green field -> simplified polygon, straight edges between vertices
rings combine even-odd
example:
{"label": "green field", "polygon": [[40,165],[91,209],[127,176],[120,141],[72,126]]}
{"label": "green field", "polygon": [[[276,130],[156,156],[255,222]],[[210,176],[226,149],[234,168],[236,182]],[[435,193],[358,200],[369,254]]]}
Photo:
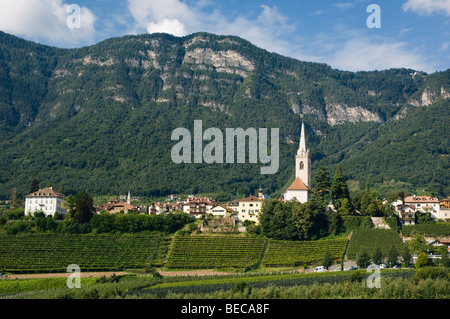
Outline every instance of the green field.
{"label": "green field", "polygon": [[401,231],[403,235],[409,237],[415,234],[431,236],[450,236],[450,223],[433,223],[429,224],[422,224],[403,226]]}
{"label": "green field", "polygon": [[[82,278],[81,289],[69,289],[65,284],[65,278],[24,279],[20,280],[0,280],[0,298],[17,299],[162,299],[192,299],[196,298],[205,299],[315,299],[319,298],[330,299],[350,298],[377,299],[449,299],[449,282],[448,269],[428,266],[428,271],[422,272],[421,276],[417,276],[420,271],[415,269],[389,270],[385,269],[381,270],[381,289],[374,289],[367,286],[366,281],[371,274],[364,271],[348,271],[313,273],[266,273],[238,274],[222,276],[187,276],[161,277],[128,275],[113,277]],[[436,278],[429,270],[434,274],[441,273]],[[426,273],[430,274],[424,277]]]}
{"label": "green field", "polygon": [[342,258],[347,241],[346,237],[341,239],[310,241],[298,241],[300,242],[291,241],[269,240],[268,246],[261,264],[265,266],[292,266],[303,265],[306,263],[312,263],[321,261],[327,249],[335,259]]}
{"label": "green field", "polygon": [[396,231],[392,230],[383,229],[377,228],[360,228],[354,230],[350,241],[348,246],[347,255],[348,259],[355,259],[359,252],[364,248],[370,255],[379,247],[384,255],[386,255],[391,247],[395,246],[398,252],[402,251],[403,244],[401,239],[399,235]]}
{"label": "green field", "polygon": [[128,268],[141,268],[151,265],[158,266],[162,264],[167,248],[167,238],[159,232],[146,235],[93,235],[45,234],[30,234],[18,236],[0,236],[0,271],[17,273],[50,272],[65,272],[70,264],[77,264],[84,271],[99,271],[120,270]]}
{"label": "green field", "polygon": [[175,236],[169,251],[166,267],[174,269],[228,268],[233,267],[237,268],[252,267],[256,265],[262,256],[267,240],[263,238],[256,238],[225,235],[221,236]]}
{"label": "green field", "polygon": [[180,269],[254,269],[262,267],[291,267],[320,264],[327,249],[335,260],[342,258],[348,245],[347,255],[349,259],[354,259],[363,247],[371,254],[378,245],[385,255],[393,244],[400,251],[402,242],[397,232],[391,230],[362,228],[354,231],[350,242],[345,238],[330,239],[313,241],[285,241],[236,235],[216,235],[212,236],[192,235],[170,237],[160,233],[136,234],[32,234],[12,236],[0,236],[0,272],[25,273],[66,272],[67,267],[72,264],[78,264],[82,271],[117,271],[127,269],[141,269],[149,267],[160,267],[173,270]]}

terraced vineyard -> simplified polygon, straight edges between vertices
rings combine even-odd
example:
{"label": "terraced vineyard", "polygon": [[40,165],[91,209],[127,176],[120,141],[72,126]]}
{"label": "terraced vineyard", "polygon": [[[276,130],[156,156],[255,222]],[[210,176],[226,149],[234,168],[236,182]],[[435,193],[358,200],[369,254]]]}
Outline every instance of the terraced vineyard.
{"label": "terraced vineyard", "polygon": [[379,247],[382,252],[385,257],[391,247],[391,246],[395,246],[398,252],[401,252],[403,248],[402,240],[397,232],[393,230],[376,228],[361,228],[353,231],[353,233],[348,247],[347,254],[348,258],[352,259],[356,259],[357,256],[362,249],[366,250],[369,254],[373,254],[377,246]]}
{"label": "terraced vineyard", "polygon": [[312,263],[321,261],[325,253],[326,249],[328,249],[334,258],[342,258],[347,241],[346,237],[341,239],[310,241],[288,241],[274,240],[270,239],[264,257],[262,261],[262,265],[267,266],[295,266],[302,265],[306,263]]}
{"label": "terraced vineyard", "polygon": [[177,236],[173,239],[166,266],[173,269],[195,269],[218,268],[225,268],[234,267],[239,268],[255,266],[259,261],[263,253],[267,240],[262,238],[252,238],[232,236]]}
{"label": "terraced vineyard", "polygon": [[156,266],[162,264],[168,245],[168,238],[159,233],[148,235],[94,235],[88,234],[84,235],[54,234],[29,234],[21,236],[0,236],[0,271],[6,271],[16,273],[65,272],[69,264],[78,264],[82,271],[100,271],[119,270],[127,268],[141,268],[151,264]]}

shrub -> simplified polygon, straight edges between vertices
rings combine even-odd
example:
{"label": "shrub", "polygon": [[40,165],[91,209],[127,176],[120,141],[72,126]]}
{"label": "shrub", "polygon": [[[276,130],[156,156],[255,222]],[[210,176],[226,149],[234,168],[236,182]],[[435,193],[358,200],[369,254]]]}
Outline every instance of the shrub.
{"label": "shrub", "polygon": [[363,278],[362,272],[360,271],[353,271],[350,276],[350,282],[361,282]]}
{"label": "shrub", "polygon": [[368,252],[363,248],[362,248],[359,253],[356,260],[358,267],[362,268],[366,268],[369,266],[371,258]]}
{"label": "shrub", "polygon": [[154,271],[152,275],[152,277],[156,279],[160,279],[164,277],[157,271]]}
{"label": "shrub", "polygon": [[423,252],[419,254],[417,259],[415,263],[415,268],[420,268],[428,266],[430,263],[429,259],[426,253]]}
{"label": "shrub", "polygon": [[18,220],[16,221],[11,221],[6,223],[4,228],[7,235],[16,235],[19,233],[29,232],[34,223],[30,223],[26,221]]}
{"label": "shrub", "polygon": [[240,282],[235,284],[235,286],[233,288],[233,292],[235,293],[239,292],[243,292],[244,290],[248,285],[246,282],[242,281]]}
{"label": "shrub", "polygon": [[84,299],[99,299],[100,297],[99,292],[98,290],[94,288],[87,291],[83,294],[81,298]]}
{"label": "shrub", "polygon": [[445,268],[435,267],[426,266],[419,269],[418,269],[414,275],[414,279],[417,281],[427,279],[434,279],[432,280],[441,279],[449,279],[448,273],[446,269]]}

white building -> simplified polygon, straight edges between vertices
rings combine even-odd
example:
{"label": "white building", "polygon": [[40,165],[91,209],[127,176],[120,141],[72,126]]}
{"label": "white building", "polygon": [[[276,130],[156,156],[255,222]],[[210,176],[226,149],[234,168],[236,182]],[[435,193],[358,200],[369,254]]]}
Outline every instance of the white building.
{"label": "white building", "polygon": [[55,192],[52,187],[44,188],[25,196],[25,215],[34,215],[35,212],[43,212],[47,216],[52,216],[56,213],[63,215],[67,213],[67,206],[64,201],[65,195]]}
{"label": "white building", "polygon": [[246,198],[235,200],[239,203],[238,210],[238,219],[243,221],[247,220],[254,221],[257,225],[259,222],[259,214],[260,216],[263,200],[264,199],[259,197],[253,196],[251,196]]}
{"label": "white building", "polygon": [[402,223],[402,225],[414,225],[415,223],[415,208],[409,205],[398,205],[397,204],[396,209],[398,212],[399,218]]}
{"label": "white building", "polygon": [[406,205],[408,205],[415,209],[415,212],[427,212],[431,213],[431,217],[436,220],[441,219],[440,212],[440,202],[438,198],[434,198],[429,196],[417,196],[409,196],[405,198],[404,203]]}
{"label": "white building", "polygon": [[235,213],[233,210],[223,205],[218,205],[212,208],[211,209],[211,214],[215,216],[221,216],[226,217],[231,216],[231,214]]}
{"label": "white building", "polygon": [[293,183],[288,187],[286,192],[283,195],[283,199],[286,201],[295,199],[302,203],[309,201],[309,195],[311,184],[311,160],[309,151],[306,146],[304,123],[302,123],[300,142],[299,148],[295,157],[295,179]]}
{"label": "white building", "polygon": [[186,213],[197,218],[199,218],[203,215],[207,215],[211,214],[211,209],[219,204],[214,200],[209,198],[201,197],[191,197],[190,195],[186,201],[182,203],[182,210]]}

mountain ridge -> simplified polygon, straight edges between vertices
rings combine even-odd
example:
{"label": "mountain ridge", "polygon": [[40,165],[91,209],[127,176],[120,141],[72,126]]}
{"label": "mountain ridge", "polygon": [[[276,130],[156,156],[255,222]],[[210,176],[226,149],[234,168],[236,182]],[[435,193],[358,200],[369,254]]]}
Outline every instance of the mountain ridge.
{"label": "mountain ridge", "polygon": [[[65,183],[69,192],[88,186],[87,190],[97,194],[124,192],[131,188],[136,193],[155,195],[180,192],[207,192],[220,194],[247,195],[262,186],[268,194],[277,195],[293,174],[293,156],[302,118],[307,125],[307,138],[312,151],[314,169],[323,164],[331,170],[341,161],[350,179],[363,181],[366,175],[373,175],[370,181],[377,182],[393,179],[424,186],[428,185],[427,175],[440,187],[440,194],[448,194],[448,168],[439,156],[448,156],[448,142],[442,139],[444,125],[438,125],[439,132],[432,131],[427,138],[438,139],[439,145],[428,149],[420,158],[425,157],[439,167],[439,175],[428,169],[424,177],[407,177],[413,167],[401,167],[391,178],[364,164],[365,160],[350,152],[342,151],[365,136],[358,153],[364,154],[371,146],[380,133],[384,139],[383,125],[390,127],[396,122],[411,121],[416,113],[427,117],[426,108],[433,108],[431,121],[444,124],[447,118],[450,70],[428,74],[408,69],[395,69],[367,72],[352,72],[336,70],[325,64],[299,61],[263,50],[238,37],[216,35],[202,32],[182,37],[159,34],[134,35],[108,39],[91,46],[74,49],[60,49],[37,44],[0,32],[0,127],[4,151],[1,157],[0,194],[6,199],[12,186],[18,187],[21,194],[25,193],[29,179],[37,178],[44,183]],[[215,166],[200,164],[181,166],[171,163],[170,150],[174,143],[170,139],[170,132],[177,127],[192,128],[194,119],[202,119],[206,127],[280,127],[280,168],[276,176],[259,176],[259,167],[248,164]],[[356,172],[353,168],[355,157],[365,165]],[[398,136],[397,144],[411,137]],[[176,177],[181,175],[191,181],[181,181]],[[406,124],[401,124],[401,132],[406,131]],[[388,161],[384,166],[399,166]],[[442,154],[434,156],[439,148]],[[431,143],[424,140],[418,144]]]}

